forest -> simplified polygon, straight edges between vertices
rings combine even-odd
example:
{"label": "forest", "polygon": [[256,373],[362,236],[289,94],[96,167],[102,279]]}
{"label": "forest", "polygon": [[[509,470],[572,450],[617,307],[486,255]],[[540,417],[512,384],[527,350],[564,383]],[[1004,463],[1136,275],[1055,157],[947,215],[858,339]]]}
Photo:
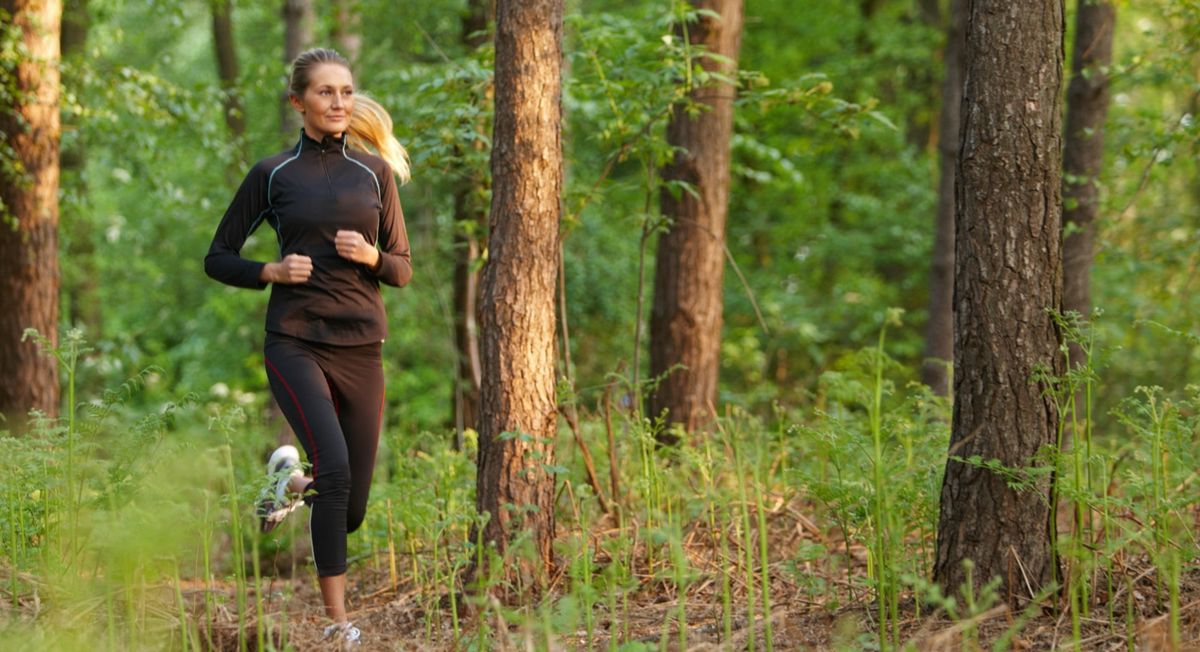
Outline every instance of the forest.
{"label": "forest", "polygon": [[[428,0],[0,0],[0,650],[1200,650],[1200,106],[1200,0]],[[323,502],[315,455],[304,456],[317,488],[292,517],[264,533],[261,506],[280,480],[263,462],[283,445],[310,446],[302,402],[263,356],[280,281],[263,272],[243,288],[215,282],[206,256],[255,171],[269,160],[265,197],[312,137],[307,91],[288,95],[293,61],[312,48],[336,49],[352,72],[356,112],[378,101],[406,151],[412,180],[375,177],[373,202],[397,185],[413,278],[383,283],[382,420],[363,523],[345,537],[344,618],[331,616],[321,531],[309,521]],[[262,263],[286,260],[278,210],[250,228],[239,256]],[[361,640],[329,638],[348,616]]]}

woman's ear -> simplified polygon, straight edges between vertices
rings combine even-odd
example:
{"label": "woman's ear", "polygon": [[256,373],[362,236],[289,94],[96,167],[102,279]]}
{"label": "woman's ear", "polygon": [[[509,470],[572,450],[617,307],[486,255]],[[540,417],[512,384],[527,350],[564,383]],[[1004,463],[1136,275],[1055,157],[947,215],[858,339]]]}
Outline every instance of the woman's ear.
{"label": "woman's ear", "polygon": [[290,103],[295,110],[302,114],[305,112],[303,105],[299,98],[293,93],[289,93],[288,98]]}

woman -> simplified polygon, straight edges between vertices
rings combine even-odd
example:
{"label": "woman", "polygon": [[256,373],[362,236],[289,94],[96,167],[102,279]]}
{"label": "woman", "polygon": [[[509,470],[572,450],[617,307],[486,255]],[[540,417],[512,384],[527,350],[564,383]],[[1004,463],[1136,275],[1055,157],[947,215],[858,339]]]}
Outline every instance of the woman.
{"label": "woman", "polygon": [[[288,445],[275,451],[267,466],[278,482],[274,496],[259,506],[265,532],[300,503],[290,497],[302,495],[311,508],[310,525],[313,552],[326,614],[332,621],[325,636],[354,645],[361,633],[348,622],[345,608],[346,538],[363,523],[381,426],[384,397],[381,345],[386,336],[386,320],[379,283],[404,287],[411,277],[409,246],[393,174],[407,181],[408,167],[404,150],[391,133],[391,119],[377,103],[354,95],[353,76],[347,61],[333,50],[315,49],[302,53],[293,63],[289,87],[290,104],[302,114],[304,126],[298,142],[283,152],[258,162],[245,178],[217,229],[204,263],[207,275],[232,286],[259,289],[272,285],[266,320],[264,360],[272,392],[311,462],[311,477],[301,472],[296,449]],[[239,254],[247,238],[264,221],[276,231],[281,259],[266,263],[245,259]],[[370,145],[380,156],[365,152]]]}

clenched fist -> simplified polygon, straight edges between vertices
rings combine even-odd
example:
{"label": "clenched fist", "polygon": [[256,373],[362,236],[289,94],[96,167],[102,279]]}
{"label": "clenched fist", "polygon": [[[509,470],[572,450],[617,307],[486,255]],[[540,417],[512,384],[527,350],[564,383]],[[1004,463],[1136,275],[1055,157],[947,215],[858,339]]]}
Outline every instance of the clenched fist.
{"label": "clenched fist", "polygon": [[375,247],[368,243],[360,232],[352,230],[338,230],[335,237],[335,247],[338,254],[345,259],[365,265],[373,269],[379,261],[380,253]]}
{"label": "clenched fist", "polygon": [[302,284],[307,282],[313,269],[311,258],[300,254],[290,254],[277,262],[268,263],[264,266],[260,275],[260,279],[266,282],[282,284]]}

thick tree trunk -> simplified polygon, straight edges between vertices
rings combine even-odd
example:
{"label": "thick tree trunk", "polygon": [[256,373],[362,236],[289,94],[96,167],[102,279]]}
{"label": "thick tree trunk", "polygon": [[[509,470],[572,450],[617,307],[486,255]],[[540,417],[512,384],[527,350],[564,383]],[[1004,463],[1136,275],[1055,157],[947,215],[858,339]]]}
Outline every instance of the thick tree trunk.
{"label": "thick tree trunk", "polygon": [[239,76],[232,19],[232,5],[230,0],[212,0],[212,29],[215,51],[218,67],[218,74],[223,95],[224,119],[239,148],[244,138],[245,128],[244,114],[237,88]]}
{"label": "thick tree trunk", "polygon": [[[312,0],[282,0],[282,15],[284,23],[284,62],[290,74],[290,65],[300,53],[312,47],[314,37],[313,28],[315,19]],[[281,105],[280,110],[281,126],[286,142],[293,143],[302,124],[301,116],[294,109],[288,100],[289,90],[285,87],[281,93]]]}
{"label": "thick tree trunk", "polygon": [[488,261],[481,278],[481,357],[483,366],[477,483],[477,509],[490,515],[482,537],[504,555],[512,538],[528,532],[537,555],[536,562],[506,560],[506,574],[523,586],[542,584],[551,565],[554,528],[554,444],[556,425],[555,363],[555,290],[562,181],[561,116],[562,0],[499,0],[496,11],[495,113],[491,162],[493,182]]}
{"label": "thick tree trunk", "polygon": [[950,391],[948,367],[953,358],[953,299],[955,234],[954,228],[956,162],[960,143],[960,116],[963,90],[966,0],[951,0],[950,19],[944,56],[945,74],[942,91],[942,101],[938,130],[938,148],[940,164],[937,211],[935,221],[935,235],[929,284],[929,305],[925,336],[925,359],[922,366],[922,381],[943,397]]}
{"label": "thick tree trunk", "polygon": [[[481,240],[486,224],[486,209],[479,199],[481,187],[486,183],[483,172],[463,168],[461,181],[457,184],[454,192],[455,224],[453,247],[455,258],[454,278],[455,338],[458,366],[452,399],[453,421],[456,433],[456,446],[461,447],[463,430],[467,428],[478,429],[479,391],[482,373],[479,355],[477,314],[478,294],[478,261],[482,245]],[[492,0],[469,0],[462,21],[461,43],[470,51],[488,42],[487,26],[494,9]],[[485,103],[486,98],[478,98]]]}
{"label": "thick tree trunk", "polygon": [[25,328],[34,328],[57,344],[59,285],[58,253],[57,249],[60,123],[59,110],[60,78],[59,68],[62,7],[61,0],[0,0],[0,10],[6,11],[21,32],[26,55],[10,70],[19,104],[0,106],[0,132],[23,171],[18,178],[0,178],[0,307],[0,413],[9,421],[0,427],[20,428],[28,411],[35,408],[53,417],[59,413],[59,386],[55,363],[51,357],[40,355],[34,341],[21,341]]}
{"label": "thick tree trunk", "polygon": [[963,561],[974,561],[973,583],[978,586],[997,576],[1002,580],[1001,594],[1013,603],[1041,590],[1056,577],[1050,545],[1049,475],[1028,475],[1024,469],[1047,464],[1037,453],[1054,443],[1060,414],[1033,375],[1043,364],[1054,373],[1062,372],[1058,328],[1046,309],[1061,309],[1061,126],[1059,93],[1062,85],[1063,0],[971,0],[968,5],[966,67],[957,193],[955,288],[955,400],[950,450],[953,457],[997,460],[1028,487],[1010,489],[1010,478],[981,466],[948,460],[941,495],[935,578],[948,595],[958,591],[967,579]]}
{"label": "thick tree trunk", "polygon": [[[667,187],[661,192],[660,205],[663,215],[672,221],[669,231],[659,237],[651,325],[651,377],[665,376],[648,402],[651,417],[666,412],[667,420],[690,431],[700,428],[712,419],[711,409],[716,404],[722,322],[725,231],[728,205],[734,89],[725,83],[715,83],[692,90],[690,98],[707,109],[691,116],[681,104],[673,108],[667,130],[668,142],[679,149],[673,161],[662,170],[663,180],[689,182],[699,196]],[[701,65],[730,77],[735,76],[743,21],[741,0],[693,0],[695,8],[710,10],[721,16],[719,20],[704,14],[696,24],[686,25],[690,41],[728,59],[728,64],[704,58]]]}
{"label": "thick tree trunk", "polygon": [[362,48],[361,22],[361,14],[355,0],[333,0],[333,22],[331,37],[335,49],[354,65],[360,57]]}
{"label": "thick tree trunk", "polygon": [[[1079,312],[1086,320],[1091,315],[1090,279],[1096,218],[1099,211],[1097,181],[1103,162],[1104,130],[1109,103],[1109,82],[1106,68],[1111,63],[1115,17],[1114,5],[1104,0],[1080,1],[1076,16],[1076,30],[1072,58],[1072,76],[1069,86],[1063,163],[1064,179],[1063,185],[1065,233],[1063,247],[1064,269],[1064,309]],[[1082,350],[1077,346],[1072,346],[1072,362],[1082,362]]]}

